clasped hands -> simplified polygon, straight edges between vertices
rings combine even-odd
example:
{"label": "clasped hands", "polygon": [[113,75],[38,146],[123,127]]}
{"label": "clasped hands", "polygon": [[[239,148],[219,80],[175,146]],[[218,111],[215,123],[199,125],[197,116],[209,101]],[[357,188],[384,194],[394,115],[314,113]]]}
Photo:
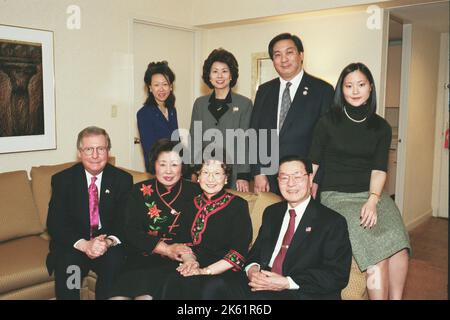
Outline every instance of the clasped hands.
{"label": "clasped hands", "polygon": [[280,291],[284,290],[289,289],[289,282],[287,278],[279,274],[264,270],[260,270],[259,266],[254,265],[248,271],[248,279],[251,281],[248,283],[251,288],[251,291],[255,292],[256,291]]}
{"label": "clasped hands", "polygon": [[90,240],[85,240],[81,242],[78,246],[80,250],[86,254],[90,259],[94,259],[99,257],[105,254],[109,247],[113,244],[113,240],[109,239],[105,234],[102,234]]}

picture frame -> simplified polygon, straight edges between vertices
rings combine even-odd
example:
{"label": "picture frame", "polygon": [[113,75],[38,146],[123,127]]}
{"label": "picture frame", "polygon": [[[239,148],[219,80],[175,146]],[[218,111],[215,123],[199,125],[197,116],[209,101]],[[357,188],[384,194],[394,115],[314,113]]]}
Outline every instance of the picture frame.
{"label": "picture frame", "polygon": [[0,154],[7,153],[43,150],[56,149],[55,114],[54,54],[53,41],[54,37],[52,31],[4,25],[0,25]]}
{"label": "picture frame", "polygon": [[251,55],[252,59],[252,84],[251,88],[252,92],[251,91],[253,102],[258,89],[259,85],[275,78],[279,77],[267,52],[261,52],[257,53],[254,53]]}

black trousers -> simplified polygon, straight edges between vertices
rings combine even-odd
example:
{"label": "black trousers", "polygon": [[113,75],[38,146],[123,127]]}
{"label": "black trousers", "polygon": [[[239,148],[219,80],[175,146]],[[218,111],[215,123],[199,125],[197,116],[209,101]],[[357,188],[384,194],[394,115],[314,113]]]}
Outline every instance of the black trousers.
{"label": "black trousers", "polygon": [[340,300],[340,293],[330,293],[316,294],[306,293],[299,290],[265,291],[259,291],[253,292],[248,284],[249,281],[244,271],[240,272],[227,271],[224,274],[212,276],[198,276],[184,277],[175,273],[168,277],[159,299],[182,300]]}
{"label": "black trousers", "polygon": [[102,256],[95,259],[88,258],[85,253],[75,249],[64,252],[58,252],[56,257],[55,272],[55,282],[56,298],[59,300],[80,300],[80,289],[84,277],[92,270],[97,274],[96,288],[95,291],[97,300],[102,300],[110,298],[111,289],[124,263],[125,256],[122,244],[114,247],[109,248],[107,252]]}

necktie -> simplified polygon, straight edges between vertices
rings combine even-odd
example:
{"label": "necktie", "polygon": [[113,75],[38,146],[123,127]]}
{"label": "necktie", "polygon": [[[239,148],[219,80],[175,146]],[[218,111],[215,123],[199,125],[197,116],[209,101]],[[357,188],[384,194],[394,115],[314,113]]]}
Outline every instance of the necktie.
{"label": "necktie", "polygon": [[294,209],[290,209],[289,211],[290,217],[289,224],[283,239],[281,248],[276,257],[273,263],[272,268],[272,272],[282,275],[282,267],[285,257],[285,256],[290,244],[295,231],[295,220],[296,214]]}
{"label": "necktie", "polygon": [[91,179],[91,184],[90,184],[88,189],[89,193],[89,202],[90,224],[90,235],[92,239],[95,231],[97,231],[99,223],[99,210],[98,203],[99,205],[98,193],[98,189],[95,183],[97,179],[94,175]]}
{"label": "necktie", "polygon": [[279,125],[279,130],[280,132],[284,122],[291,104],[290,90],[289,89],[291,85],[291,83],[287,81],[285,89],[283,92],[281,104],[280,108]]}

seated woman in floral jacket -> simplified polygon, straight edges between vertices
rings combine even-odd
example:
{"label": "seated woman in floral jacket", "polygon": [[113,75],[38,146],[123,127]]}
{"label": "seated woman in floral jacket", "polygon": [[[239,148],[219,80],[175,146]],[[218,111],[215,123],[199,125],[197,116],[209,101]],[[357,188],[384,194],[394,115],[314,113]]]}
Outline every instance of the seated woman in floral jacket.
{"label": "seated woman in floral jacket", "polygon": [[191,258],[186,258],[189,254],[184,255],[185,260],[167,279],[158,298],[165,299],[227,299],[232,298],[232,288],[225,287],[217,297],[217,289],[212,297],[209,290],[218,283],[235,283],[234,279],[241,276],[241,273],[252,237],[252,226],[247,202],[238,196],[228,193],[224,188],[231,170],[232,169],[221,160],[205,159],[197,172],[199,183],[203,193],[195,197],[192,205],[191,216],[184,215],[180,221],[180,225],[191,227],[184,234],[190,235],[190,239],[185,239],[192,250]]}

